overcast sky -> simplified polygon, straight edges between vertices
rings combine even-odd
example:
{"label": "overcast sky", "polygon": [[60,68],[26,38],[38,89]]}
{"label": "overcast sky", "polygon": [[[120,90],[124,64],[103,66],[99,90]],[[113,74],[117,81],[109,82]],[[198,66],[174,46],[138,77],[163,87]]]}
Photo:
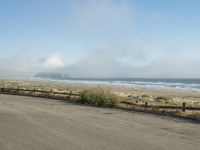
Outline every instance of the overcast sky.
{"label": "overcast sky", "polygon": [[160,77],[164,78],[168,77],[195,78],[200,78],[200,0],[0,0],[0,77],[30,77],[39,72],[60,72],[69,74],[72,77],[148,77]]}

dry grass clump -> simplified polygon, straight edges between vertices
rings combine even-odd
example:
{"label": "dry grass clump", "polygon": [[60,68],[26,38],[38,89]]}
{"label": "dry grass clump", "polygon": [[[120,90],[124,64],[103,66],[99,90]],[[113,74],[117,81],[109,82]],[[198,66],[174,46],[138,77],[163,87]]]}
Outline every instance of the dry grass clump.
{"label": "dry grass clump", "polygon": [[195,120],[200,121],[200,112],[196,111],[185,111],[184,113],[183,111],[181,115],[188,118]]}
{"label": "dry grass clump", "polygon": [[156,102],[164,102],[169,101],[169,98],[163,96],[159,96],[154,99]]}
{"label": "dry grass clump", "polygon": [[79,102],[81,103],[94,105],[97,106],[109,107],[113,107],[117,106],[118,103],[120,98],[116,95],[112,93],[108,90],[106,90],[99,88],[90,88],[92,89],[85,90],[81,92],[80,93],[80,98]]}

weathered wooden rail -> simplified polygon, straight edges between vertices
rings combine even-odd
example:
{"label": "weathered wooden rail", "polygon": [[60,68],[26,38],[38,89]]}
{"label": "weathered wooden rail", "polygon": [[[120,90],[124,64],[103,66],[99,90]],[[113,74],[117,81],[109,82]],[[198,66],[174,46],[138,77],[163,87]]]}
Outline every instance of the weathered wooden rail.
{"label": "weathered wooden rail", "polygon": [[71,95],[78,96],[78,94],[76,93],[72,93],[72,91],[68,92],[54,92],[51,88],[48,92],[47,90],[45,91],[46,90],[31,89],[22,89],[16,88],[18,89],[10,88],[0,88],[0,91],[1,93],[6,92],[4,93],[9,92],[28,92],[43,93],[47,93],[56,94],[60,94]]}
{"label": "weathered wooden rail", "polygon": [[145,109],[149,108],[162,109],[169,109],[180,110],[184,111],[188,110],[193,111],[200,111],[200,107],[190,107],[186,106],[186,104],[187,103],[183,102],[182,106],[166,106],[152,105],[148,105],[147,101],[146,103],[141,105],[141,104],[132,103],[132,102],[123,101],[120,103],[127,105],[129,105],[131,107],[136,107],[147,108]]}
{"label": "weathered wooden rail", "polygon": [[16,88],[18,89],[10,88],[0,88],[0,94],[9,94],[13,95],[28,96],[36,97],[47,98],[53,99],[66,100],[71,100],[75,101],[74,100],[79,98],[79,95],[76,93],[71,92],[73,91],[65,92],[60,92],[62,91],[58,92],[56,90],[56,92],[51,89],[49,90],[39,90],[35,88],[36,89],[24,89]]}
{"label": "weathered wooden rail", "polygon": [[[31,95],[34,94],[38,93],[47,94],[49,98],[50,97],[54,98],[56,98],[52,96],[54,95],[70,96],[79,96],[79,94],[77,93],[73,93],[72,91],[66,92],[56,92],[51,89],[47,91],[35,89],[30,89],[10,88],[6,88],[2,87],[4,88],[0,88],[0,94],[11,94],[20,95],[33,96],[44,97],[40,95]],[[200,107],[188,107],[184,101],[182,105],[183,106],[164,106],[152,105],[148,105],[148,102],[147,102],[144,104],[139,104],[131,102],[126,101],[122,101],[119,103],[124,104],[130,107],[137,107],[146,109],[150,108],[161,109],[165,109],[180,110],[184,111],[188,110],[193,111],[200,111]],[[25,93],[28,92],[30,93]]]}

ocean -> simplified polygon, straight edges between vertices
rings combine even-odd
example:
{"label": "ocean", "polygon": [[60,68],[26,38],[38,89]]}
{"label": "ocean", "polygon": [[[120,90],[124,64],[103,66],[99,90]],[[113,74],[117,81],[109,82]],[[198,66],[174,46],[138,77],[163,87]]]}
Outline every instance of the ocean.
{"label": "ocean", "polygon": [[178,79],[156,78],[100,78],[96,79],[92,78],[70,78],[65,80],[41,78],[34,78],[34,80],[38,80],[53,81],[65,83],[75,83],[84,84],[103,85],[108,85],[112,86],[116,85],[128,87],[151,88],[174,89],[184,90],[195,91],[200,91],[200,79]]}

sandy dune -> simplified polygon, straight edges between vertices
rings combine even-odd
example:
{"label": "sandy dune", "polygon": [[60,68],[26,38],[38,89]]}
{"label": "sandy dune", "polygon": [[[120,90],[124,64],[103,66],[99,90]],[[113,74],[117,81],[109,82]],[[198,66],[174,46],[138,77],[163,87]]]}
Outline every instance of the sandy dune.
{"label": "sandy dune", "polygon": [[115,110],[82,106],[72,104],[59,101],[46,99],[4,95],[0,95],[0,150],[81,150],[101,150],[151,150],[200,150],[200,125],[193,123],[180,120],[176,120],[169,118],[145,114],[132,113]]}

